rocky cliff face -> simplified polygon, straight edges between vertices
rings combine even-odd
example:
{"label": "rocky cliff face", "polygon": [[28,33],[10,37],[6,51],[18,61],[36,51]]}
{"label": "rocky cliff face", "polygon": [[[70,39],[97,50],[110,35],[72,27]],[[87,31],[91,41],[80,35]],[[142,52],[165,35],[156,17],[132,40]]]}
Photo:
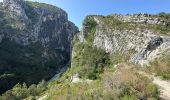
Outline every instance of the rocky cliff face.
{"label": "rocky cliff face", "polygon": [[130,14],[126,15],[116,14],[110,15],[114,17],[112,18],[114,18],[120,21],[127,22],[141,23],[150,24],[165,25],[169,24],[168,23],[166,20],[156,17],[156,14],[155,16],[150,14],[143,13],[141,14]]}
{"label": "rocky cliff face", "polygon": [[[154,59],[164,55],[170,51],[170,41],[169,32],[170,34],[169,22],[168,20],[159,16],[160,15],[140,14],[126,15],[112,14],[114,15],[104,16],[88,16],[84,21],[83,28],[81,32],[79,33],[77,37],[79,42],[87,44],[90,44],[92,47],[97,48],[103,49],[107,52],[113,55],[117,53],[121,53],[125,55],[127,54],[131,56],[127,59],[131,62],[138,64],[149,64],[149,62],[154,60]],[[73,60],[76,55],[77,50],[75,48],[73,54]]]}
{"label": "rocky cliff face", "polygon": [[72,22],[68,21],[67,13],[61,9],[50,5],[44,4],[34,3],[30,2],[26,2],[22,0],[4,0],[3,5],[6,12],[5,16],[6,15],[10,21],[11,27],[16,29],[20,29],[19,32],[21,34],[18,34],[12,37],[13,40],[22,45],[27,45],[33,42],[41,41],[43,44],[44,46],[47,41],[47,43],[54,39],[49,39],[52,38],[59,38],[59,37],[63,38],[59,35],[67,35],[69,39],[65,39],[68,41],[68,43],[71,38],[73,33],[74,33],[78,30]]}
{"label": "rocky cliff face", "polygon": [[[72,22],[68,21],[68,17],[66,12],[61,9],[54,6],[41,3],[33,2],[29,2],[21,0],[3,0],[3,3],[0,3],[0,56],[1,54],[0,61],[0,84],[1,92],[12,86],[18,82],[25,82],[29,84],[33,83],[37,83],[39,81],[43,79],[48,79],[54,75],[57,68],[60,68],[70,60],[70,56],[71,48],[70,46],[73,35],[79,30]],[[10,80],[11,77],[15,77],[16,80]],[[13,81],[9,83],[8,81]]]}

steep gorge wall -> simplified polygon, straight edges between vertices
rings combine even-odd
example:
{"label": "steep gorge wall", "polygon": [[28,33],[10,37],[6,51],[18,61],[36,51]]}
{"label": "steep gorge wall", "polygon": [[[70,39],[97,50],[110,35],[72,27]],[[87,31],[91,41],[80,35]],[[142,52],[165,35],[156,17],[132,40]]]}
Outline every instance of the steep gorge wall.
{"label": "steep gorge wall", "polygon": [[67,13],[63,10],[57,7],[50,5],[42,3],[35,2],[31,2],[20,0],[3,0],[3,3],[0,3],[0,49],[0,84],[1,92],[3,92],[19,82],[26,82],[29,86],[29,84],[36,83],[42,80],[42,79],[47,80],[51,78],[55,73],[57,69],[59,69],[69,62],[70,58],[71,46],[71,41],[74,34],[78,32],[78,29],[72,22],[68,21],[68,17]]}

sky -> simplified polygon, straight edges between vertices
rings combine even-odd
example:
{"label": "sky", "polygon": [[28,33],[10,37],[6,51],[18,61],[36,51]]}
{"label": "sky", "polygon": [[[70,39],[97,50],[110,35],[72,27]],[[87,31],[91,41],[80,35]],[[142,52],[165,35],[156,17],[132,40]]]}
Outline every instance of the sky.
{"label": "sky", "polygon": [[[63,9],[68,13],[69,20],[73,22],[80,28],[81,28],[81,26],[82,22],[87,15],[107,15],[116,13],[120,14],[124,14],[141,13],[148,13],[155,14],[161,12],[165,12],[170,13],[170,0],[32,0],[30,1],[35,1],[42,2],[54,5]],[[0,0],[1,1],[3,0]]]}

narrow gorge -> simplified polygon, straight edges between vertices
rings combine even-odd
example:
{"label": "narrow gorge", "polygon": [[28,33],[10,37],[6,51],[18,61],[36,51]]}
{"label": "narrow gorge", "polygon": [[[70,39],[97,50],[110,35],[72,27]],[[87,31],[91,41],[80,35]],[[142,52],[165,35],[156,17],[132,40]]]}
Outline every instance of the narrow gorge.
{"label": "narrow gorge", "polygon": [[79,31],[75,24],[68,20],[68,14],[63,10],[55,6],[43,3],[20,0],[3,0],[3,3],[0,3],[0,95],[1,93],[0,100],[170,100],[168,93],[169,92],[170,78],[170,14],[166,13],[153,14],[141,13],[122,15],[124,14],[96,15],[86,15],[82,24],[82,29]]}

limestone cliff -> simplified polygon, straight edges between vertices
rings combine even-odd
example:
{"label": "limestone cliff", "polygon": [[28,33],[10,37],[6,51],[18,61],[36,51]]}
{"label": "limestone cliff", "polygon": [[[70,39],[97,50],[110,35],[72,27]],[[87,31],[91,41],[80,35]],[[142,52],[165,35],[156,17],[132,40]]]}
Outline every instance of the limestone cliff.
{"label": "limestone cliff", "polygon": [[[115,54],[120,53],[125,54],[122,56],[126,56],[126,55],[130,56],[127,60],[134,63],[139,64],[149,64],[149,62],[164,55],[170,51],[170,30],[169,23],[168,19],[158,16],[160,15],[142,14],[132,14],[127,15],[113,14],[114,15],[104,16],[87,16],[84,21],[82,31],[78,34],[76,38],[78,39],[79,43],[88,44],[89,44],[94,48],[98,48],[103,49],[107,52],[114,55]],[[74,59],[76,56],[77,51],[76,47],[77,42],[76,42],[74,47],[75,47],[73,51],[73,61],[72,66],[74,66]]]}
{"label": "limestone cliff", "polygon": [[[69,62],[70,58],[71,46],[70,46],[73,35],[79,30],[72,22],[68,21],[68,17],[67,13],[63,10],[57,7],[43,3],[31,2],[20,0],[3,0],[3,3],[0,3],[0,61],[0,87],[2,92],[19,82],[25,82],[29,84],[36,83],[43,79],[50,79],[55,73],[57,69],[62,67]],[[15,80],[11,80],[12,77]]]}

